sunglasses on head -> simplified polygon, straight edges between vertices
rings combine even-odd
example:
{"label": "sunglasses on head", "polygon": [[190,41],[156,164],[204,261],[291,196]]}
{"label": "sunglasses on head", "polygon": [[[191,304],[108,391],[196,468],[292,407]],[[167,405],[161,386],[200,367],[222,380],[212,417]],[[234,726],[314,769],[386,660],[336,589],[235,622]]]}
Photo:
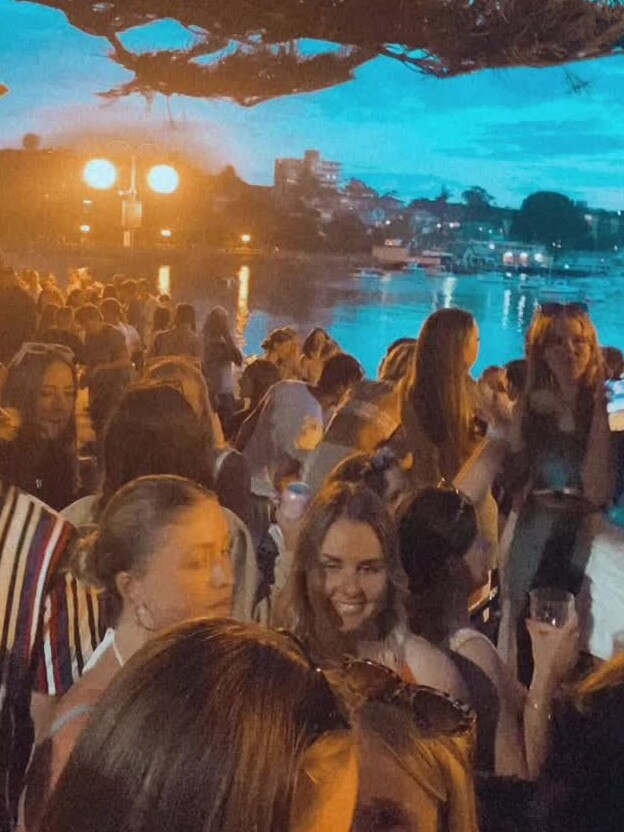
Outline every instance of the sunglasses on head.
{"label": "sunglasses on head", "polygon": [[65,345],[39,342],[25,342],[10,363],[14,366],[19,366],[23,360],[30,356],[45,355],[56,355],[72,365],[76,363],[75,355],[71,348]]}
{"label": "sunglasses on head", "polygon": [[426,736],[462,736],[473,732],[476,724],[476,713],[467,705],[438,690],[426,686],[408,683],[387,667],[366,659],[347,659],[342,666],[358,689],[363,688],[367,701],[396,706],[410,713],[419,730]]}
{"label": "sunglasses on head", "polygon": [[544,315],[550,317],[556,317],[561,316],[566,317],[587,316],[589,313],[589,308],[587,304],[583,302],[573,302],[566,304],[562,304],[557,302],[541,303],[539,307],[539,312]]}

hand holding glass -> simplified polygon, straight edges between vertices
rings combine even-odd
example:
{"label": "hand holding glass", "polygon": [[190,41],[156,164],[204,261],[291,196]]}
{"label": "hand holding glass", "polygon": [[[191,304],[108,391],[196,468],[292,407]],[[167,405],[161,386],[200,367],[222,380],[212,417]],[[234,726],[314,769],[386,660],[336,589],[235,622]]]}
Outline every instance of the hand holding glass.
{"label": "hand holding glass", "polygon": [[567,591],[551,587],[544,587],[530,591],[530,617],[535,621],[548,624],[558,628],[564,627],[574,613],[575,607],[574,596]]}

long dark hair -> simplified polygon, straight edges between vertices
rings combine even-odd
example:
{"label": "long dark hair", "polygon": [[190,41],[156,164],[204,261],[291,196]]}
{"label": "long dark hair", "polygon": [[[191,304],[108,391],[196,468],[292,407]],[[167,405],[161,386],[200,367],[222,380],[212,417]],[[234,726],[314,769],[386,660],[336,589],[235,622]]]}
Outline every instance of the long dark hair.
{"label": "long dark hair", "polygon": [[624,827],[624,730],[622,716],[624,712],[624,655],[618,655],[559,698],[554,714],[549,753],[541,773],[533,808],[534,828],[544,832],[584,832],[589,829],[604,832],[620,832]]}
{"label": "long dark hair", "polygon": [[306,750],[320,737],[346,725],[325,679],[311,665],[291,638],[258,626],[217,620],[199,620],[180,626],[155,639],[135,654],[107,689],[72,754],[45,811],[39,832],[118,832],[131,829],[135,832],[290,832],[297,778]]}
{"label": "long dark hair", "polygon": [[183,395],[172,383],[142,383],[127,390],[111,418],[104,436],[103,452],[105,476],[99,510],[103,508],[114,493],[126,483],[140,476],[170,474],[184,477],[211,489],[213,485],[210,464],[210,430],[195,413]]}
{"label": "long dark hair", "polygon": [[[22,422],[16,439],[0,448],[0,475],[5,483],[16,485],[38,496],[57,510],[64,508],[76,495],[78,483],[77,436],[76,417],[70,418],[65,430],[57,439],[51,440],[43,438],[36,417],[38,399],[46,371],[55,363],[61,363],[70,368],[75,391],[78,388],[75,365],[62,348],[55,349],[54,345],[33,345],[33,349],[40,346],[41,350],[17,355],[8,367],[7,379],[2,390],[2,406],[17,409]],[[37,481],[42,483],[37,489]]]}
{"label": "long dark hair", "polygon": [[452,308],[439,310],[427,318],[419,336],[414,361],[407,382],[407,398],[413,409],[423,430],[445,459],[443,474],[453,476],[474,449],[475,435],[475,402],[471,391],[469,374],[464,361],[464,353],[467,341],[475,325],[474,317],[466,310]]}
{"label": "long dark hair", "polygon": [[231,337],[227,312],[223,307],[217,306],[212,308],[205,320],[203,331],[206,338],[213,340],[223,338],[229,341]]}
{"label": "long dark hair", "polygon": [[357,634],[342,635],[336,615],[323,600],[321,589],[320,556],[322,544],[331,526],[341,518],[369,525],[380,542],[388,573],[388,592],[385,606],[375,623],[376,629],[375,637],[383,639],[402,619],[406,594],[406,581],[398,557],[395,525],[386,508],[378,496],[361,484],[335,482],[321,490],[309,508],[300,534],[288,583],[277,599],[274,624],[288,627],[307,644],[313,656],[320,661],[340,659],[344,655],[355,654]]}
{"label": "long dark hair", "polygon": [[402,565],[409,582],[408,618],[411,630],[434,643],[442,643],[447,636],[446,615],[450,598],[457,590],[468,593],[469,579],[463,565],[463,558],[475,541],[477,534],[476,514],[473,506],[466,503],[455,491],[438,489],[426,489],[414,497],[402,510],[398,525],[399,552]]}

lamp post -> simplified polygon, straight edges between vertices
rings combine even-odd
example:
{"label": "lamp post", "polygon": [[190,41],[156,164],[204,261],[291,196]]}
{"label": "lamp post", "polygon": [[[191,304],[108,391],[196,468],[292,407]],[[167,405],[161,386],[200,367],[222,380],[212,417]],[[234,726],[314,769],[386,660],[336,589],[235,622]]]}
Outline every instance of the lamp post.
{"label": "lamp post", "polygon": [[[149,142],[134,146],[123,140],[111,141],[111,147],[120,146],[129,153],[130,163],[130,176],[129,187],[119,191],[122,202],[121,222],[123,233],[123,248],[133,248],[136,230],[140,228],[142,221],[142,204],[138,195],[137,158],[144,149],[152,149],[157,146]],[[109,160],[101,158],[91,160],[84,166],[83,177],[88,185],[97,189],[108,190],[117,183],[118,172],[116,166]],[[151,166],[146,180],[150,189],[158,193],[167,194],[173,193],[179,185],[179,175],[174,167],[164,164]]]}

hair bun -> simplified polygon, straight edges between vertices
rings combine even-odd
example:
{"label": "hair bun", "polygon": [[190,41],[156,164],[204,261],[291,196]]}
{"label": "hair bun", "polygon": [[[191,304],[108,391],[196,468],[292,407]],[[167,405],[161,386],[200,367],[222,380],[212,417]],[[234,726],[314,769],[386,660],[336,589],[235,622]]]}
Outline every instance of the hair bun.
{"label": "hair bun", "polygon": [[78,528],[78,535],[73,547],[72,564],[72,570],[77,579],[99,589],[105,588],[102,578],[99,573],[98,564],[100,556],[100,536],[99,527],[93,523]]}

